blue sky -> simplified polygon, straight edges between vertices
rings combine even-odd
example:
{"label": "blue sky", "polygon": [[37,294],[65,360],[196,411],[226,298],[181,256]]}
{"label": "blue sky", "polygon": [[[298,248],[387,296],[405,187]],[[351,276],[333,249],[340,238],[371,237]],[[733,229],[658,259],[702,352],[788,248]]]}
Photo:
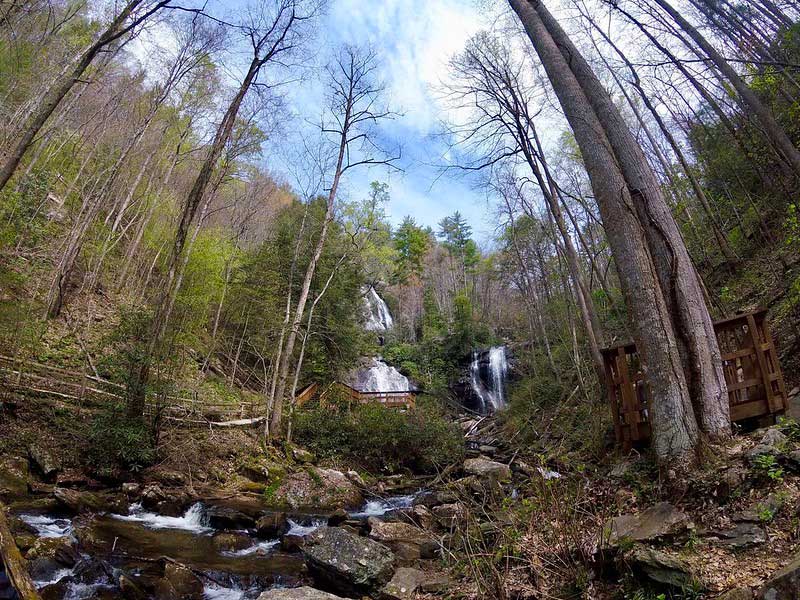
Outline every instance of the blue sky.
{"label": "blue sky", "polygon": [[[412,215],[420,224],[435,227],[438,221],[457,210],[469,220],[478,241],[487,241],[495,230],[494,204],[477,181],[455,171],[443,171],[441,166],[447,163],[447,144],[441,136],[440,122],[447,117],[447,108],[441,97],[441,82],[447,76],[449,58],[462,49],[466,40],[480,29],[491,26],[490,17],[475,2],[460,0],[384,0],[369,2],[361,0],[331,0],[318,28],[318,62],[323,64],[332,51],[343,44],[369,45],[377,51],[381,64],[380,75],[386,88],[385,97],[392,109],[402,113],[398,118],[381,126],[379,134],[388,145],[402,145],[402,172],[390,172],[382,167],[349,171],[343,190],[350,200],[365,197],[371,180],[387,181],[390,186],[391,201],[386,208],[391,222],[397,225],[405,215]],[[313,77],[289,92],[287,99],[298,114],[306,114],[310,120],[318,119],[323,105],[321,85]],[[274,170],[281,171],[280,164],[272,164]]]}

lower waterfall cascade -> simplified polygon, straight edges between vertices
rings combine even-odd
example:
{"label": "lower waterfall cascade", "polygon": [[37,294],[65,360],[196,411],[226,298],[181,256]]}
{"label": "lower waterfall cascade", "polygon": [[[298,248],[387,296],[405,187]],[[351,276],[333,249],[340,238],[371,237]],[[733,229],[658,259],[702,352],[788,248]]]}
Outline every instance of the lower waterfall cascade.
{"label": "lower waterfall cascade", "polygon": [[[486,414],[496,412],[505,408],[506,404],[505,392],[508,369],[507,346],[493,346],[486,352],[473,350],[469,371],[472,390],[480,402],[480,412]],[[481,358],[488,355],[488,361]]]}

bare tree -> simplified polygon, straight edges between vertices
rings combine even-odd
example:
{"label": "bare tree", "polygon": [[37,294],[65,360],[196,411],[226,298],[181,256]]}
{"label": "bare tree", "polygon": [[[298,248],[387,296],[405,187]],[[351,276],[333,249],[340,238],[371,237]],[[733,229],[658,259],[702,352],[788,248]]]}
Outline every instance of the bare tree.
{"label": "bare tree", "polygon": [[327,68],[329,91],[329,119],[321,125],[323,134],[332,136],[337,146],[337,156],[326,203],[326,212],[320,233],[305,274],[280,362],[274,403],[271,408],[269,432],[270,437],[275,438],[281,435],[283,424],[283,409],[291,361],[295,345],[302,323],[314,274],[324,248],[328,230],[334,216],[335,203],[342,176],[352,169],[367,165],[383,165],[392,166],[399,156],[387,157],[377,143],[374,129],[377,123],[393,116],[392,112],[380,104],[382,87],[373,80],[378,63],[374,51],[349,46],[342,49],[337,59]]}

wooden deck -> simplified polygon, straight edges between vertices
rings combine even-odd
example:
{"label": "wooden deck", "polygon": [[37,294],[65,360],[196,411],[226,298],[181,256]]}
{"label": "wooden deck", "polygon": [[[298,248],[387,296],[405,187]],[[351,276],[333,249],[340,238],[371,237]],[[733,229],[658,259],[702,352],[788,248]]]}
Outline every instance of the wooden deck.
{"label": "wooden deck", "polygon": [[[713,323],[722,355],[724,375],[727,383],[732,423],[756,417],[772,416],[783,413],[786,407],[787,394],[774,343],[766,321],[766,310],[758,310]],[[650,439],[651,429],[648,420],[648,406],[652,399],[635,345],[628,343],[603,350],[606,373],[608,398],[611,405],[617,443],[627,452],[635,442],[645,442]]]}
{"label": "wooden deck", "polygon": [[[342,395],[350,402],[360,404],[379,403],[389,408],[408,409],[415,408],[417,392],[410,391],[363,392],[343,383],[337,382],[319,394],[320,404],[324,405],[326,401],[333,394]],[[319,391],[318,385],[314,383],[301,390],[296,397],[296,406],[301,407],[309,402]]]}

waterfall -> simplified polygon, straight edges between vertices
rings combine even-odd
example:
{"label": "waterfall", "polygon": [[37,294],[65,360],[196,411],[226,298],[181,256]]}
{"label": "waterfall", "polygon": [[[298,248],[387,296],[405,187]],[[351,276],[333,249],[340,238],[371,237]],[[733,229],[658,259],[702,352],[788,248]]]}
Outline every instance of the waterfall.
{"label": "waterfall", "polygon": [[403,376],[397,369],[387,364],[380,359],[374,358],[370,366],[362,369],[359,369],[357,373],[357,380],[353,387],[362,392],[379,392],[402,391],[408,391],[412,388],[407,377]]}
{"label": "waterfall", "polygon": [[389,331],[393,326],[393,319],[387,305],[377,292],[373,286],[370,286],[364,297],[364,306],[366,319],[364,328],[368,331]]}
{"label": "waterfall", "polygon": [[[470,366],[470,381],[473,392],[480,402],[480,411],[485,414],[501,410],[506,407],[505,387],[508,370],[507,353],[505,346],[494,346],[486,353],[474,350],[472,354],[472,360]],[[488,355],[488,362],[482,358]]]}

